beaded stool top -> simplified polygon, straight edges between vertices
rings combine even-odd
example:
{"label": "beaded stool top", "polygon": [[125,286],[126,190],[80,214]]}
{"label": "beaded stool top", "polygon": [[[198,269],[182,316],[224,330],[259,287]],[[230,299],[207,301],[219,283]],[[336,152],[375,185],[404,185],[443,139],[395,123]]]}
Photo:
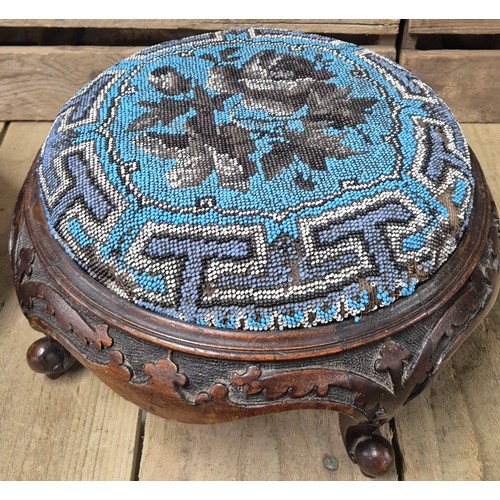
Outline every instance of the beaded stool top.
{"label": "beaded stool top", "polygon": [[255,29],[212,33],[150,47],[114,65],[85,86],[59,113],[38,159],[37,172],[50,233],[88,274],[119,296],[165,316],[200,325],[230,329],[263,330],[311,327],[336,321],[362,321],[363,315],[413,293],[417,285],[429,278],[452,253],[467,226],[472,206],[474,185],[467,144],[451,112],[428,86],[393,62],[355,45],[324,37],[274,30]]}

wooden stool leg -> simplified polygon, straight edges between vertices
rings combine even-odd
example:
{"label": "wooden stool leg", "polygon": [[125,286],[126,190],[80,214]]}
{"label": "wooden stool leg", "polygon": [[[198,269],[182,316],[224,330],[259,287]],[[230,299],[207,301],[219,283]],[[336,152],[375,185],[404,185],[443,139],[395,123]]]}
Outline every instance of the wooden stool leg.
{"label": "wooden stool leg", "polygon": [[56,379],[73,366],[76,360],[63,346],[56,341],[48,337],[44,337],[34,342],[29,348],[27,352],[27,361],[31,369],[38,373],[42,373],[51,379]]}
{"label": "wooden stool leg", "polygon": [[372,477],[380,476],[386,473],[389,469],[394,461],[394,451],[390,442],[385,438],[376,432],[381,424],[360,423],[351,417],[340,413],[339,418],[340,428],[344,444],[347,452],[351,460],[358,465],[361,471],[365,476]]}

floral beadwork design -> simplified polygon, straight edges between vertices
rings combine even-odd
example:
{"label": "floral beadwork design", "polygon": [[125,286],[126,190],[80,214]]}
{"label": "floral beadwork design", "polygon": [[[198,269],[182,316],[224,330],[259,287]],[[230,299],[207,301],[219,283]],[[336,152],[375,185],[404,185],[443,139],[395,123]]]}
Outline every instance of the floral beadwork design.
{"label": "floral beadwork design", "polygon": [[[166,176],[174,189],[200,185],[214,170],[222,187],[247,192],[250,178],[258,172],[257,164],[250,156],[257,150],[250,132],[243,123],[216,124],[215,113],[224,111],[224,101],[240,93],[245,107],[266,112],[271,122],[274,117],[285,117],[298,112],[303,108],[305,112],[301,120],[302,128],[300,132],[286,128],[281,136],[272,138],[272,148],[262,159],[262,169],[265,180],[271,180],[298,158],[313,170],[327,171],[326,158],[344,159],[359,153],[342,144],[343,134],[335,135],[327,133],[327,129],[339,131],[365,122],[365,115],[377,101],[375,98],[350,96],[351,88],[328,83],[333,74],[323,69],[315,69],[314,63],[298,56],[280,55],[267,49],[249,59],[241,68],[228,64],[210,69],[206,88],[217,94],[212,96],[199,85],[193,85],[173,67],[166,66],[155,69],[149,76],[150,83],[165,96],[158,102],[145,101],[140,103],[147,111],[130,125],[129,131],[143,131],[161,123],[166,125],[193,110],[186,122],[184,135],[147,132],[135,139],[136,146],[158,157],[176,160],[175,166]],[[312,189],[311,183],[298,174],[294,181],[305,189]],[[235,57],[235,49],[222,53],[224,60]],[[192,96],[178,97],[192,90]],[[208,129],[215,133],[207,134]]]}

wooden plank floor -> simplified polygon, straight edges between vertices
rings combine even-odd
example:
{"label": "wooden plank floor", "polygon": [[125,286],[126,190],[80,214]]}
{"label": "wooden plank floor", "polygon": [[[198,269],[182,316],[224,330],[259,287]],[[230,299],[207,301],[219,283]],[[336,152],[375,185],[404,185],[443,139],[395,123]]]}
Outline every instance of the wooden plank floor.
{"label": "wooden plank floor", "polygon": [[[130,479],[153,480],[217,479],[258,480],[366,480],[347,458],[338,431],[337,414],[323,411],[299,411],[210,426],[190,425],[167,421],[144,413],[115,395],[86,370],[80,369],[53,381],[30,371],[25,362],[26,348],[40,335],[31,330],[21,313],[11,284],[7,253],[8,228],[15,199],[31,162],[49,129],[49,123],[14,122],[0,125],[0,310],[0,396],[2,403],[0,421],[0,480],[29,479]],[[427,390],[405,408],[393,423],[394,435],[386,428],[386,435],[394,441],[403,456],[402,462],[387,475],[384,479],[500,479],[500,456],[497,452],[500,440],[500,300],[488,317],[457,353]],[[496,200],[500,204],[500,124],[464,125],[465,133],[481,162]],[[323,464],[326,455],[334,457],[339,461],[338,471],[330,471]]]}

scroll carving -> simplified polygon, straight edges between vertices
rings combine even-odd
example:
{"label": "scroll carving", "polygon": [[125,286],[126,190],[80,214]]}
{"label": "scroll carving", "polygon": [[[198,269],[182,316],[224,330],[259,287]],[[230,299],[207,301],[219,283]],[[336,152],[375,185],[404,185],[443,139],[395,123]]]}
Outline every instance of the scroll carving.
{"label": "scroll carving", "polygon": [[37,281],[30,280],[36,255],[32,248],[21,248],[19,255],[19,262],[16,271],[17,292],[22,306],[26,309],[33,309],[33,299],[38,299],[45,302],[48,315],[53,316],[58,324],[64,331],[74,333],[82,345],[91,345],[98,350],[112,346],[113,342],[112,338],[108,335],[108,326],[102,323],[97,324],[95,328],[90,327],[85,321],[68,303],[60,294],[47,284]]}
{"label": "scroll carving", "polygon": [[375,407],[378,402],[394,402],[395,395],[382,385],[365,377],[348,371],[328,369],[311,369],[282,372],[262,376],[262,370],[256,366],[251,366],[242,374],[233,374],[232,380],[235,385],[243,388],[243,394],[247,397],[263,393],[266,400],[275,400],[279,398],[286,397],[297,399],[313,396],[321,398],[327,397],[330,387],[336,386],[351,390],[356,393],[356,403],[368,410]]}
{"label": "scroll carving", "polygon": [[243,374],[234,374],[231,379],[236,385],[243,388],[243,392],[245,396],[251,396],[264,392],[266,400],[274,400],[288,394],[291,398],[302,398],[312,393],[320,397],[327,395],[330,385],[337,385],[345,387],[351,387],[351,382],[347,372],[337,370],[319,369],[315,369],[303,370],[295,372],[285,372],[262,377],[262,371],[259,367],[251,365]]}

